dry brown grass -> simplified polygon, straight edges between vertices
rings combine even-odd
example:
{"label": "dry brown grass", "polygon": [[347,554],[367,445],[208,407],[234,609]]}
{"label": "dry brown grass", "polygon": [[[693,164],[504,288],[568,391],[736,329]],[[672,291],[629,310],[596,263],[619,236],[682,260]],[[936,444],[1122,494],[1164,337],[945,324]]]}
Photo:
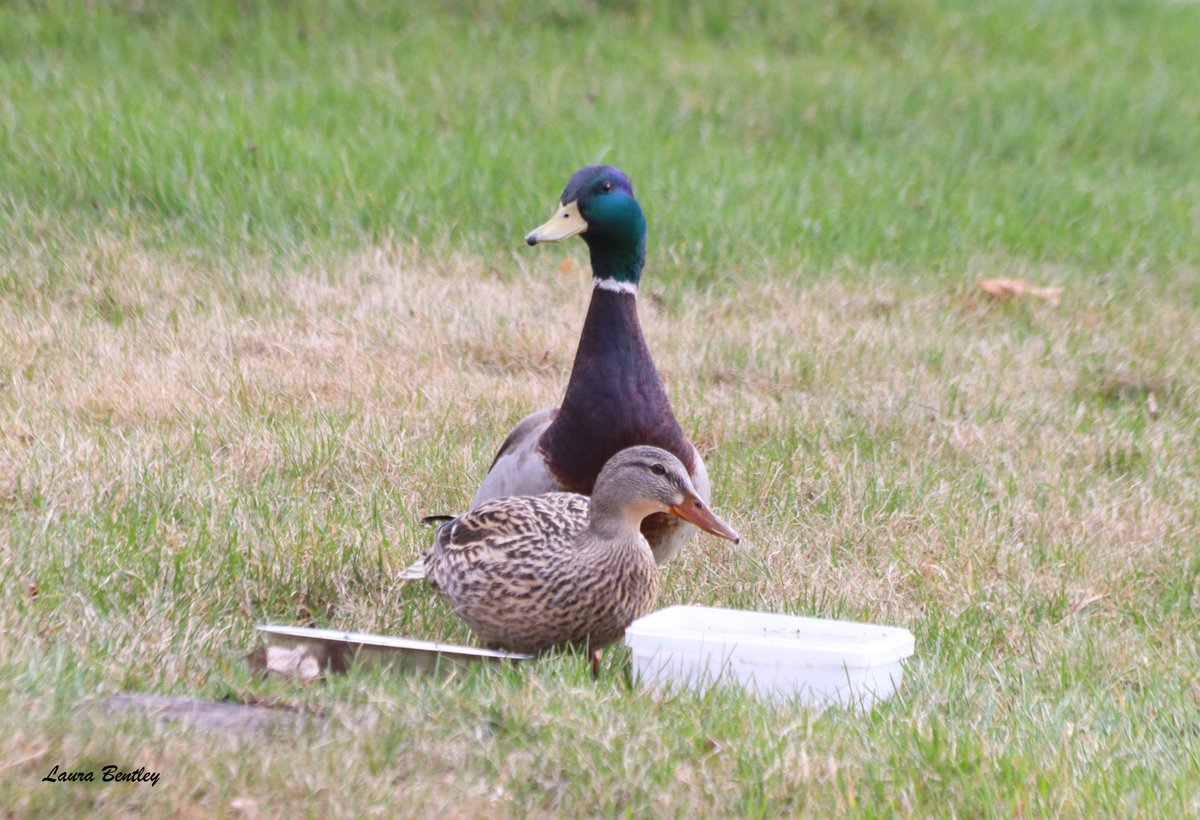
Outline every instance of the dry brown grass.
{"label": "dry brown grass", "polygon": [[[1,763],[11,806],[194,814],[359,813],[385,807],[455,816],[695,807],[751,812],[754,805],[856,809],[860,789],[884,789],[895,807],[927,805],[924,769],[993,772],[998,795],[1044,770],[1096,786],[1102,766],[1150,743],[1150,781],[1168,789],[1190,777],[1171,732],[1144,722],[1137,711],[1200,707],[1194,681],[1197,591],[1197,438],[1200,328],[1159,293],[1118,303],[1069,279],[1062,306],[993,304],[971,292],[972,269],[957,288],[865,276],[832,282],[785,270],[765,281],[703,292],[648,279],[640,313],[683,423],[707,452],[716,505],[748,539],[740,553],[701,540],[670,571],[664,599],[904,623],[919,636],[907,698],[874,721],[788,715],[735,699],[656,703],[623,687],[618,652],[603,684],[591,685],[568,657],[508,678],[436,683],[358,676],[314,686],[255,680],[240,664],[255,622],[271,619],[463,639],[466,634],[428,597],[389,580],[427,539],[415,517],[464,505],[510,423],[560,397],[590,290],[584,273],[547,255],[483,261],[387,246],[333,261],[301,260],[284,272],[254,261],[232,270],[204,268],[115,241],[65,264],[57,282],[0,299],[0,476],[3,633],[12,637],[4,670],[7,719],[22,719]],[[325,722],[272,740],[235,740],[138,726],[76,710],[79,699],[127,689],[275,700],[321,707]],[[41,768],[111,758],[168,771],[167,792],[29,792]],[[1069,812],[1087,808],[1061,792],[1046,805]],[[1056,752],[1065,721],[1082,741]]]}

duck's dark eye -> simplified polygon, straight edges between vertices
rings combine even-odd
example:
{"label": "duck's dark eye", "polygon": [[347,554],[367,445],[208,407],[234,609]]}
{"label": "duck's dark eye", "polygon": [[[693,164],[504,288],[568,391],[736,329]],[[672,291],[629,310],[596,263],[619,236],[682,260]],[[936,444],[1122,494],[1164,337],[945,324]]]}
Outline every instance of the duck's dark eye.
{"label": "duck's dark eye", "polygon": [[610,180],[605,180],[600,183],[599,189],[603,193],[610,193],[613,189],[613,184]]}
{"label": "duck's dark eye", "polygon": [[666,469],[664,465],[660,463],[656,463],[651,466],[651,470],[654,474],[662,476],[666,474]]}

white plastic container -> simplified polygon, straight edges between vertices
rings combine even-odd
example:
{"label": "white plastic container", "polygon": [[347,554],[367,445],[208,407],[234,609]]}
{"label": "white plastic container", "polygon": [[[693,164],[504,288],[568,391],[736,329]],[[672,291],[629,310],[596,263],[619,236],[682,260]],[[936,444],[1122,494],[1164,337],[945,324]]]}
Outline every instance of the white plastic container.
{"label": "white plastic container", "polygon": [[817,707],[854,704],[869,706],[890,696],[900,684],[903,676],[902,661],[914,653],[914,638],[908,630],[902,628],[747,611],[693,606],[674,606],[654,612],[634,622],[626,629],[625,642],[632,650],[634,676],[653,688],[683,687],[702,690],[714,685],[739,685],[760,696],[796,700],[803,705]]}

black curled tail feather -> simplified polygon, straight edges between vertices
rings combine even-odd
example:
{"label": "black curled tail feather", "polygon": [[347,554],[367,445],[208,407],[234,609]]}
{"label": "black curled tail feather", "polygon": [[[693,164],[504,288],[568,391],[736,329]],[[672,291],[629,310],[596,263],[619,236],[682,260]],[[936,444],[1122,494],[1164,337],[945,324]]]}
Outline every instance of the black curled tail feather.
{"label": "black curled tail feather", "polygon": [[[424,555],[398,574],[397,578],[404,580],[416,580],[427,579]],[[428,515],[421,518],[420,523],[427,525],[437,525],[439,528],[455,520],[458,516],[448,515]]]}

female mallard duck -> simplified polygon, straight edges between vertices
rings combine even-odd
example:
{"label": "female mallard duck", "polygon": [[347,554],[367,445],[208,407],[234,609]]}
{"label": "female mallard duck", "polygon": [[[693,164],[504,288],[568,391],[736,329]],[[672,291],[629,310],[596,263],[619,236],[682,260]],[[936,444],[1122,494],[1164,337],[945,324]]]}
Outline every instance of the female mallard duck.
{"label": "female mallard duck", "polygon": [[[707,503],[711,487],[702,459],[677,422],[639,325],[636,296],[646,254],[647,224],[626,174],[610,166],[588,166],[577,171],[566,185],[553,218],[526,236],[528,245],[561,241],[579,234],[589,247],[595,286],[561,407],[543,409],[524,418],[506,438],[473,500],[473,508],[495,497],[540,494],[557,491],[590,494],[603,465],[617,452],[633,445],[652,445],[667,450],[683,463],[699,497]],[[656,515],[648,517],[642,529],[659,564],[672,559],[695,531],[676,517]]]}
{"label": "female mallard duck", "polygon": [[652,610],[659,588],[661,575],[640,526],[649,514],[671,514],[736,543],[739,535],[712,512],[700,498],[683,464],[671,454],[653,446],[626,448],[611,458],[600,472],[591,497],[568,493],[495,498],[438,527],[433,546],[423,558],[427,579],[488,648],[535,653],[564,643],[599,648],[619,638],[631,622]]}

